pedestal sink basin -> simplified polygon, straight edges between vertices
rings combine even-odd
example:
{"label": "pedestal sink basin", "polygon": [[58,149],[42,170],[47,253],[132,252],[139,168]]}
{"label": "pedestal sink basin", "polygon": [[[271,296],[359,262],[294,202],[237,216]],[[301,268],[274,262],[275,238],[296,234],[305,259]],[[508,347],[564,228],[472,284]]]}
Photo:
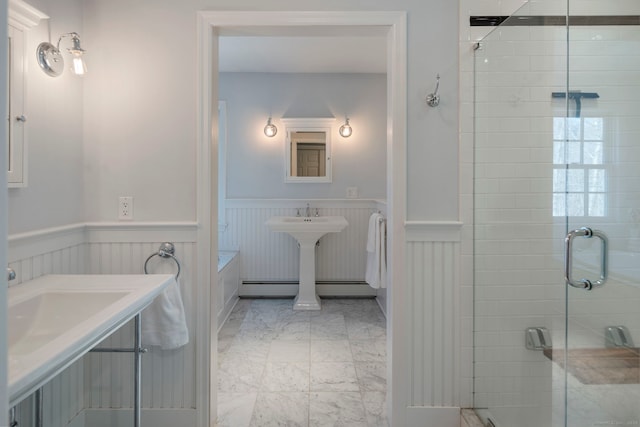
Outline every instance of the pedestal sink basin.
{"label": "pedestal sink basin", "polygon": [[316,243],[323,235],[342,231],[348,224],[347,220],[342,216],[300,217],[287,217],[282,216],[270,218],[265,224],[273,231],[288,233],[298,241],[300,249],[300,266],[299,291],[294,303],[294,310],[321,310],[320,301],[316,293],[315,284],[315,251]]}

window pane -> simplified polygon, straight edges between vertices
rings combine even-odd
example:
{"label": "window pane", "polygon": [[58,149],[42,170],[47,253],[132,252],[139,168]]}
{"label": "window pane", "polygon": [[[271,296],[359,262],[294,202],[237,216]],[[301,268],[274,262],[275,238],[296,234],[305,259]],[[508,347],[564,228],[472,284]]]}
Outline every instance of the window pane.
{"label": "window pane", "polygon": [[603,164],[603,141],[584,141],[584,164]]}
{"label": "window pane", "polygon": [[584,140],[603,140],[603,118],[583,118],[584,126]]}
{"label": "window pane", "polygon": [[605,215],[605,194],[601,193],[589,193],[589,216],[596,216],[601,217]]}
{"label": "window pane", "polygon": [[565,132],[565,120],[567,120],[563,117],[554,117],[553,120],[553,139],[556,140],[565,140],[566,137]]}
{"label": "window pane", "polygon": [[563,141],[559,141],[555,140],[553,144],[553,163],[556,164],[565,164],[565,144]]}
{"label": "window pane", "polygon": [[553,216],[565,216],[565,208],[566,194],[562,193],[554,193],[553,196]]}
{"label": "window pane", "polygon": [[584,169],[573,169],[567,171],[567,180],[568,178],[567,187],[567,192],[585,192],[585,173]]}
{"label": "window pane", "polygon": [[605,169],[590,169],[589,172],[589,192],[605,192]]}
{"label": "window pane", "polygon": [[585,216],[584,193],[571,193],[566,196],[568,197],[567,202],[568,216]]}
{"label": "window pane", "polygon": [[553,192],[558,192],[562,193],[566,192],[566,177],[567,171],[564,169],[554,169],[553,174]]}
{"label": "window pane", "polygon": [[578,164],[582,163],[581,148],[581,141],[567,141],[568,149],[568,164]]}
{"label": "window pane", "polygon": [[568,140],[573,140],[577,141],[581,140],[581,118],[566,118],[568,130],[567,128],[567,136]]}

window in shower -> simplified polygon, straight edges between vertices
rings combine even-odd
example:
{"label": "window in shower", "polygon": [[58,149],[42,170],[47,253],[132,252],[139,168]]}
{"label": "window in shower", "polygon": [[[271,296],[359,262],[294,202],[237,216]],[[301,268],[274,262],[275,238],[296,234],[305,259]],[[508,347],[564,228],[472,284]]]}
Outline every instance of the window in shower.
{"label": "window in shower", "polygon": [[605,217],[606,205],[606,187],[607,173],[604,163],[603,117],[554,117],[553,124],[553,216],[594,217]]}

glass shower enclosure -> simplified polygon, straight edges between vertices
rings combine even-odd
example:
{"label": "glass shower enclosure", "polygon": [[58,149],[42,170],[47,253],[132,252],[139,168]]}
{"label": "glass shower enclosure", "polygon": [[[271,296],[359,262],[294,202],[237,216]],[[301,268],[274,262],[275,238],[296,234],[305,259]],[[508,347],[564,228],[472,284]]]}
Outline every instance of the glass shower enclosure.
{"label": "glass shower enclosure", "polygon": [[478,44],[475,53],[474,203],[474,407],[486,425],[513,427],[640,425],[640,192],[640,1],[545,0],[528,3],[498,26]]}

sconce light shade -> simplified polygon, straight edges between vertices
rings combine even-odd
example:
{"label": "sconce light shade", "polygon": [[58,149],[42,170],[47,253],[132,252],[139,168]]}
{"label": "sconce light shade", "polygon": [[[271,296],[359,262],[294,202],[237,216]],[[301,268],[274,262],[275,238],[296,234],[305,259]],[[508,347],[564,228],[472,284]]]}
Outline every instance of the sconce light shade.
{"label": "sconce light shade", "polygon": [[73,47],[67,49],[73,56],[73,64],[71,70],[77,75],[82,75],[86,73],[87,69],[85,61],[84,62],[83,57],[85,50],[81,48],[79,36],[75,33],[71,33],[72,35]]}
{"label": "sconce light shade", "polygon": [[63,38],[68,37],[72,38],[73,47],[66,49],[73,55],[72,70],[76,75],[85,74],[87,70],[86,65],[82,57],[86,51],[80,47],[80,42],[79,35],[74,32],[61,35],[56,46],[48,42],[44,42],[39,45],[36,52],[38,64],[44,72],[50,76],[55,77],[60,76],[64,69],[64,59],[60,51],[60,43]]}
{"label": "sconce light shade", "polygon": [[339,128],[339,132],[342,137],[347,138],[351,136],[353,131],[351,125],[350,127],[349,118],[347,117],[344,124]]}
{"label": "sconce light shade", "polygon": [[273,118],[269,117],[267,124],[264,128],[264,134],[268,137],[274,137],[277,133],[277,127],[273,124],[272,123],[272,119]]}

